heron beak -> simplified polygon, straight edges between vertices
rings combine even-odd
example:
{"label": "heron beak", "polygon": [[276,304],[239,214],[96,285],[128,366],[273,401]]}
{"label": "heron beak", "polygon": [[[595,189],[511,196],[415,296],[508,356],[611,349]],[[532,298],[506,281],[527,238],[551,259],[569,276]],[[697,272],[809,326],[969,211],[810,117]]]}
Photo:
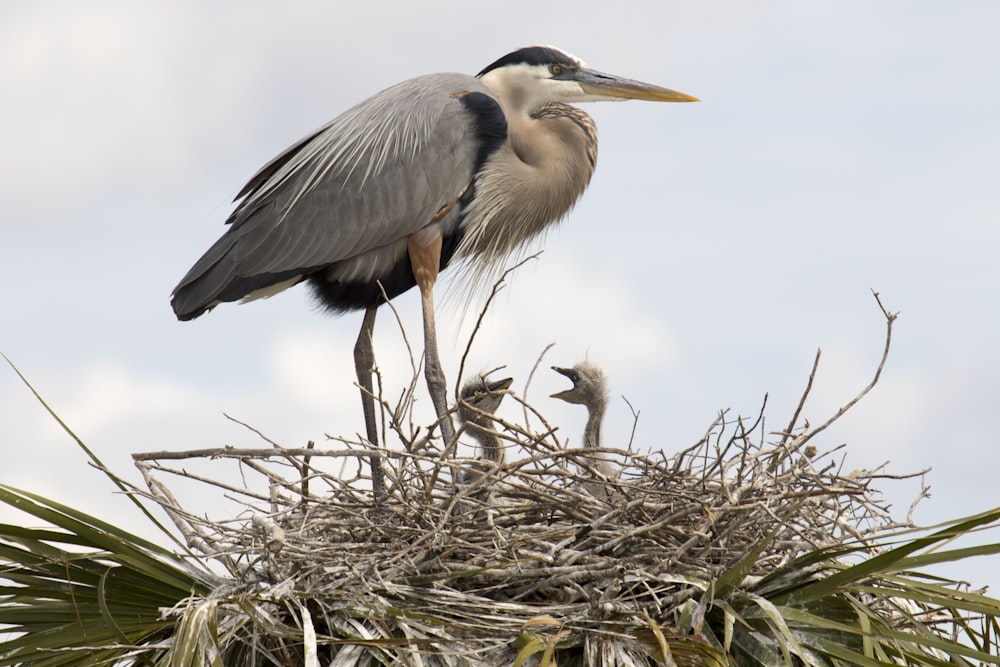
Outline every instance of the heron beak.
{"label": "heron beak", "polygon": [[573,78],[581,87],[585,94],[601,99],[631,99],[668,102],[696,102],[700,100],[693,96],[666,88],[622,77],[607,74],[591,69],[582,69],[575,72]]}
{"label": "heron beak", "polygon": [[513,384],[513,378],[508,378],[487,383],[487,388],[490,393],[506,391]]}
{"label": "heron beak", "polygon": [[571,369],[569,369],[552,366],[551,369],[563,375],[572,381],[573,381],[573,388],[552,394],[550,397],[560,399],[568,402],[572,402],[572,395],[576,388],[576,384],[573,378]]}

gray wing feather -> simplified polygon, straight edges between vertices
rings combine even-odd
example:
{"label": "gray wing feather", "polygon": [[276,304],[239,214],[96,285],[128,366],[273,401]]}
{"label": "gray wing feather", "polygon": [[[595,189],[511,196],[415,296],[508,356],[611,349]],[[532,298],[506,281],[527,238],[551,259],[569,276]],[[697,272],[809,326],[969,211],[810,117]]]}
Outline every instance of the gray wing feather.
{"label": "gray wing feather", "polygon": [[[368,252],[374,264],[399,251],[400,242],[429,222],[436,212],[459,197],[473,179],[478,145],[472,119],[455,94],[466,91],[489,92],[476,78],[460,74],[432,74],[404,81],[360,103],[285,151],[255,174],[239,194],[242,199],[227,222],[232,226],[194,266],[175,289],[174,311],[194,317],[215,302],[239,299],[252,291],[347,260],[355,268]],[[378,252],[396,244],[392,253]],[[370,266],[373,275],[382,267]]]}

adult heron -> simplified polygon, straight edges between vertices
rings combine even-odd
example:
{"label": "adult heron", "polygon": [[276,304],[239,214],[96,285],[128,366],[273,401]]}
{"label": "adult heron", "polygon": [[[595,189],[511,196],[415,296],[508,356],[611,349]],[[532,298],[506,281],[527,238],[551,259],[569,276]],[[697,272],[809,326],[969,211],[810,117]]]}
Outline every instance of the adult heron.
{"label": "adult heron", "polygon": [[[229,229],[194,265],[173,291],[172,306],[179,320],[192,320],[220,303],[270,296],[300,282],[309,281],[319,302],[334,313],[362,309],[366,311],[354,354],[370,443],[378,444],[372,389],[373,356],[371,339],[377,305],[418,285],[421,292],[425,340],[425,378],[445,439],[454,441],[454,430],[448,412],[445,381],[437,350],[432,290],[439,271],[454,261],[464,261],[471,288],[484,284],[509,254],[565,215],[588,185],[596,163],[597,145],[594,120],[567,102],[631,99],[674,102],[696,101],[690,95],[589,69],[581,60],[553,47],[535,46],[517,50],[491,63],[476,76],[451,73],[425,75],[406,80],[362,102],[300,140],[260,169],[237,194],[238,205],[228,219]],[[378,496],[382,478],[373,464],[373,485]]]}

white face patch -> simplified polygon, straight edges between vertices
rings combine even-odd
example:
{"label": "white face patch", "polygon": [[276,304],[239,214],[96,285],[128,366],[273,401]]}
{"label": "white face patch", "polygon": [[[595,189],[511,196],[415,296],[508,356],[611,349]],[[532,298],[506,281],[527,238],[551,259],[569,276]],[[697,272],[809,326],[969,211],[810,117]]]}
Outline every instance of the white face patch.
{"label": "white face patch", "polygon": [[571,103],[577,101],[587,101],[588,97],[576,81],[554,79],[549,65],[531,65],[522,63],[515,65],[510,65],[495,69],[482,76],[481,80],[497,97],[504,109],[505,113],[517,113],[528,115],[547,104],[555,102]]}

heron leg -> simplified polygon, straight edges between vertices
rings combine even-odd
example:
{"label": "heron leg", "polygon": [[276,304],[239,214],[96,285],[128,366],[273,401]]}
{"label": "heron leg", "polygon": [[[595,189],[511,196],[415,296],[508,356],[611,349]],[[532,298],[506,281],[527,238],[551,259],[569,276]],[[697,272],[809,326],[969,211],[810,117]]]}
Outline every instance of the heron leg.
{"label": "heron leg", "polygon": [[[378,433],[374,400],[372,376],[374,369],[374,355],[372,338],[377,307],[369,307],[365,312],[362,326],[354,350],[355,368],[361,392],[367,439],[372,447],[378,448]],[[373,493],[376,503],[385,497],[385,486],[384,475],[379,457],[372,455],[370,459],[370,464]]]}
{"label": "heron leg", "polygon": [[442,241],[440,234],[427,228],[410,236],[408,247],[413,273],[421,294],[424,327],[425,349],[425,378],[430,396],[439,420],[446,447],[455,441],[455,432],[447,404],[447,384],[439,359],[434,312],[433,288],[439,270]]}

